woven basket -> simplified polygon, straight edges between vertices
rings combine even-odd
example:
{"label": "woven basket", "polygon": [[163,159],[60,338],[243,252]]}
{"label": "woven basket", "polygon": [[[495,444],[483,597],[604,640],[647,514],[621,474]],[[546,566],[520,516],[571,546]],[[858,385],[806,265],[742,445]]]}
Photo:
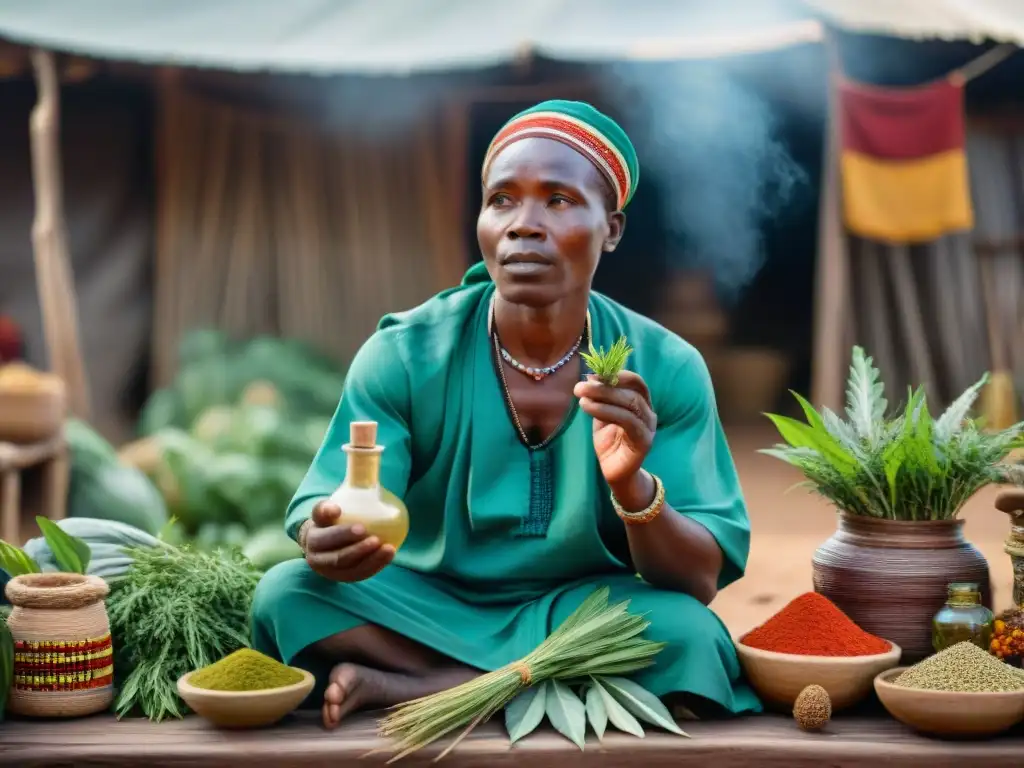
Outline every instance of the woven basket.
{"label": "woven basket", "polygon": [[14,683],[7,709],[12,713],[25,716],[63,718],[90,715],[109,708],[113,698],[113,659],[109,623],[104,600],[109,591],[108,584],[98,577],[66,573],[45,573],[17,576],[7,584],[5,594],[14,607],[7,622],[15,643]]}
{"label": "woven basket", "polygon": [[0,390],[0,441],[24,444],[44,441],[58,434],[64,422],[67,411],[67,399],[64,387],[37,391],[22,391]]}

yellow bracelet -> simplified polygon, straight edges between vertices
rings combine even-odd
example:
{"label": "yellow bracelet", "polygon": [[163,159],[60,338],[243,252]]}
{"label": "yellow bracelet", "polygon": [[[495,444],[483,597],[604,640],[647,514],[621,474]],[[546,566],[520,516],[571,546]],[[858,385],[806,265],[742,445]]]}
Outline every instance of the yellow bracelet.
{"label": "yellow bracelet", "polygon": [[664,486],[659,477],[651,473],[651,476],[655,483],[655,497],[649,506],[643,510],[636,512],[627,511],[611,493],[611,500],[614,508],[619,517],[627,524],[645,524],[656,518],[664,508],[666,494]]}

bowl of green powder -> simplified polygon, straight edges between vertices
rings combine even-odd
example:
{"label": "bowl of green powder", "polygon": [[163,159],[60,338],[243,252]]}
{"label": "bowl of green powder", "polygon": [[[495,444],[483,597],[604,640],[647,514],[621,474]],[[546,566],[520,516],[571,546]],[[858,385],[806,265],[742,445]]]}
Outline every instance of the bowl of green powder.
{"label": "bowl of green powder", "polygon": [[958,737],[977,737],[990,736],[1006,730],[1024,720],[1024,672],[1007,664],[970,642],[966,641],[951,646],[911,667],[900,667],[880,673],[874,680],[875,691],[886,710],[896,719],[919,732],[935,736]]}
{"label": "bowl of green powder", "polygon": [[313,675],[306,671],[285,665],[254,650],[243,648],[206,667],[190,672],[179,679],[177,685],[179,695],[196,714],[222,728],[256,728],[270,726],[295,710],[310,693],[315,683]]}

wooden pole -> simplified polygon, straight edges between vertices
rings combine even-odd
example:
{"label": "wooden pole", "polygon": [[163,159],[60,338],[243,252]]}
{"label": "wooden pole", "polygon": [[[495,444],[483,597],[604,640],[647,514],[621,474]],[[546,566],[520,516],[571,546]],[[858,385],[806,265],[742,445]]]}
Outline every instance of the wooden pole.
{"label": "wooden pole", "polygon": [[849,353],[847,343],[850,326],[850,276],[846,237],[841,214],[840,140],[837,113],[836,83],[841,73],[834,41],[826,31],[824,41],[828,61],[829,93],[819,218],[818,249],[813,333],[812,386],[812,402],[838,411],[843,404],[845,362]]}
{"label": "wooden pole", "polygon": [[89,391],[81,348],[76,296],[68,247],[63,205],[63,196],[59,138],[60,114],[58,73],[52,52],[36,49],[31,55],[38,95],[37,103],[30,116],[30,142],[36,207],[32,235],[37,284],[50,369],[65,381],[71,413],[85,421],[90,417]]}

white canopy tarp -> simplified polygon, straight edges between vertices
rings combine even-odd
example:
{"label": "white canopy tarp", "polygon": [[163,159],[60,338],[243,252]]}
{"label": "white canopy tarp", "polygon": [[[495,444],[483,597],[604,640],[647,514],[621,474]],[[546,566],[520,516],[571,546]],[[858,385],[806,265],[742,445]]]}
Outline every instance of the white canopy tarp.
{"label": "white canopy tarp", "polygon": [[961,40],[979,43],[990,41],[1005,43],[1024,44],[1024,0],[804,0],[809,9],[819,13],[830,23],[849,32],[883,35],[916,40],[937,39],[950,41]]}
{"label": "white canopy tarp", "polygon": [[607,60],[704,58],[777,49],[820,39],[821,29],[797,0],[734,0],[716,5],[699,0],[517,0],[502,9],[476,0],[120,0],[35,0],[0,3],[0,39],[95,57],[152,64],[197,66],[230,70],[316,73],[404,74],[419,71],[473,68],[508,63],[528,50],[557,59],[594,61]]}

